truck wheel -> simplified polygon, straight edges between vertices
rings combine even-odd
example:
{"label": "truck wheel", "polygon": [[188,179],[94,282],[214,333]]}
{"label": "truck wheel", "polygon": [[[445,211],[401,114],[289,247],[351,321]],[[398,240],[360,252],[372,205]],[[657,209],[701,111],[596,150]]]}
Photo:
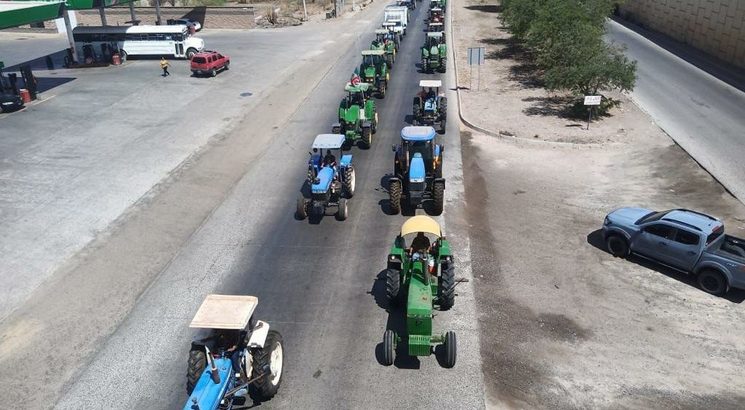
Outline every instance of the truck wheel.
{"label": "truck wheel", "polygon": [[263,348],[253,350],[252,354],[253,358],[253,368],[252,375],[258,375],[264,373],[267,369],[270,374],[265,374],[253,382],[254,394],[261,400],[266,400],[272,398],[277,392],[280,386],[283,368],[283,343],[281,335],[276,330],[269,330]]}
{"label": "truck wheel", "polygon": [[351,165],[346,168],[344,182],[343,186],[346,198],[350,198],[354,195],[356,184],[356,174],[354,169]]}
{"label": "truck wheel", "polygon": [[615,257],[619,257],[624,258],[629,255],[629,248],[628,243],[624,238],[616,234],[612,234],[607,237],[606,241],[606,245],[609,252]]}
{"label": "truck wheel", "polygon": [[338,208],[336,216],[337,220],[342,221],[346,220],[348,216],[348,206],[347,201],[345,198],[341,198],[340,200],[339,198]]}
{"label": "truck wheel", "polygon": [[448,331],[445,335],[444,346],[445,356],[443,364],[443,367],[447,368],[451,368],[455,365],[457,357],[457,347],[456,334],[452,331]]}
{"label": "truck wheel", "polygon": [[391,330],[387,330],[384,332],[383,345],[383,363],[385,366],[389,366],[393,364],[394,360],[395,344],[395,333]]}
{"label": "truck wheel", "polygon": [[433,214],[438,215],[442,214],[444,205],[444,185],[440,182],[435,182],[433,188]]}
{"label": "truck wheel", "polygon": [[390,210],[392,214],[396,214],[400,213],[401,209],[401,185],[400,181],[396,180],[389,182],[389,204]]}
{"label": "truck wheel", "polygon": [[708,269],[699,273],[698,278],[698,284],[702,290],[713,295],[720,296],[726,293],[727,287],[727,280],[719,271]]}
{"label": "truck wheel", "polygon": [[441,273],[438,285],[438,296],[439,310],[444,311],[448,310],[453,307],[455,295],[455,270],[452,261],[450,262],[446,262],[441,265]]}
{"label": "truck wheel", "polygon": [[304,197],[300,196],[297,201],[296,217],[300,220],[304,220],[308,215],[307,204]]}
{"label": "truck wheel", "polygon": [[396,306],[400,304],[400,284],[401,274],[399,270],[390,268],[386,270],[386,296],[391,307]]}
{"label": "truck wheel", "polygon": [[197,50],[193,48],[188,48],[186,54],[186,58],[189,60],[191,60],[193,56],[197,53]]}
{"label": "truck wheel", "polygon": [[370,127],[364,127],[363,126],[361,135],[362,137],[362,144],[363,148],[368,149],[371,147],[372,139],[372,131]]}
{"label": "truck wheel", "polygon": [[187,381],[186,386],[187,394],[191,395],[207,364],[206,354],[204,350],[200,349],[194,349],[189,352],[187,375]]}

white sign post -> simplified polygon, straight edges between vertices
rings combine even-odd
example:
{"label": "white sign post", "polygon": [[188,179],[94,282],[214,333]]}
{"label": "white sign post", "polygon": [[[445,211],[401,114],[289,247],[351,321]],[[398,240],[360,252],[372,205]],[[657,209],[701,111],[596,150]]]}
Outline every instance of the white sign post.
{"label": "white sign post", "polygon": [[599,96],[585,96],[584,99],[584,105],[590,107],[589,110],[588,122],[587,126],[587,130],[589,130],[589,128],[592,116],[592,111],[594,106],[598,106],[601,104],[602,96],[597,95]]}
{"label": "white sign post", "polygon": [[478,81],[477,90],[480,89],[480,67],[484,64],[485,58],[485,47],[472,47],[468,49],[468,64],[470,68],[471,75],[469,89],[472,88],[473,66],[476,65],[478,66],[478,73],[479,77]]}

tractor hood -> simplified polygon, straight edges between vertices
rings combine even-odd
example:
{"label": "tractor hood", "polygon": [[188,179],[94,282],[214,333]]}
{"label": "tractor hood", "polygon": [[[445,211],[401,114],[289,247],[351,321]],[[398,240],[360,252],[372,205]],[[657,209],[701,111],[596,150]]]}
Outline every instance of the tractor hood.
{"label": "tractor hood", "polygon": [[315,180],[313,181],[311,189],[313,194],[325,193],[328,191],[334,175],[334,170],[330,167],[326,166],[319,171]]}
{"label": "tractor hood", "polygon": [[212,370],[207,366],[198,380],[194,389],[183,409],[188,410],[194,409],[196,405],[200,409],[212,409],[217,408],[227,390],[232,370],[232,364],[230,358],[217,358],[212,360],[214,360],[220,379],[220,383],[216,384],[211,377]]}
{"label": "tractor hood", "polygon": [[344,110],[342,118],[344,122],[351,124],[356,124],[360,117],[361,112],[360,107],[356,105],[353,105],[345,110]]}
{"label": "tractor hood", "polygon": [[410,182],[415,183],[421,183],[425,181],[426,172],[425,167],[424,161],[420,153],[416,153],[412,159],[410,163],[409,172],[409,178]]}

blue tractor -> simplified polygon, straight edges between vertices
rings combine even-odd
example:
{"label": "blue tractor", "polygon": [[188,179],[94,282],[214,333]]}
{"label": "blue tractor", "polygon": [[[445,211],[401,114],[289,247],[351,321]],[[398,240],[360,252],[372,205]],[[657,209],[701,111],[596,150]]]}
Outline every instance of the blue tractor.
{"label": "blue tractor", "polygon": [[431,213],[435,215],[441,214],[443,210],[444,200],[445,180],[442,176],[442,155],[445,148],[435,143],[435,129],[430,126],[408,126],[401,129],[401,144],[391,147],[395,153],[394,172],[388,183],[390,210],[395,214],[401,211],[402,206],[415,208],[423,205],[425,201],[432,201]]}
{"label": "blue tractor", "polygon": [[354,195],[355,187],[355,171],[352,165],[352,154],[342,154],[342,147],[346,140],[345,134],[321,134],[316,137],[313,143],[309,161],[307,177],[310,190],[311,198],[309,199],[302,195],[297,200],[296,216],[301,220],[311,215],[325,215],[327,207],[337,207],[336,216],[338,220],[345,220],[348,215],[348,209],[347,200]]}
{"label": "blue tractor", "polygon": [[201,329],[204,333],[193,342],[189,353],[186,386],[189,397],[183,410],[229,410],[243,407],[248,396],[252,397],[254,402],[267,400],[276,395],[280,385],[283,367],[283,341],[281,336],[276,330],[271,330],[268,323],[254,319],[253,314],[259,299],[252,296],[210,294],[205,299],[191,322],[190,327]]}

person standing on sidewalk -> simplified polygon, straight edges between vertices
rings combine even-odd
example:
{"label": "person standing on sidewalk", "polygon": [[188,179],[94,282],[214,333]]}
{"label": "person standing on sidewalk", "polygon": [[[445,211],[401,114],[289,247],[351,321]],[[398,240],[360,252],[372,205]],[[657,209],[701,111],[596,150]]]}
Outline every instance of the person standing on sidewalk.
{"label": "person standing on sidewalk", "polygon": [[166,57],[162,57],[160,62],[160,66],[163,71],[163,72],[162,76],[165,77],[170,75],[170,73],[168,71],[168,67],[170,66],[169,62],[164,58]]}

